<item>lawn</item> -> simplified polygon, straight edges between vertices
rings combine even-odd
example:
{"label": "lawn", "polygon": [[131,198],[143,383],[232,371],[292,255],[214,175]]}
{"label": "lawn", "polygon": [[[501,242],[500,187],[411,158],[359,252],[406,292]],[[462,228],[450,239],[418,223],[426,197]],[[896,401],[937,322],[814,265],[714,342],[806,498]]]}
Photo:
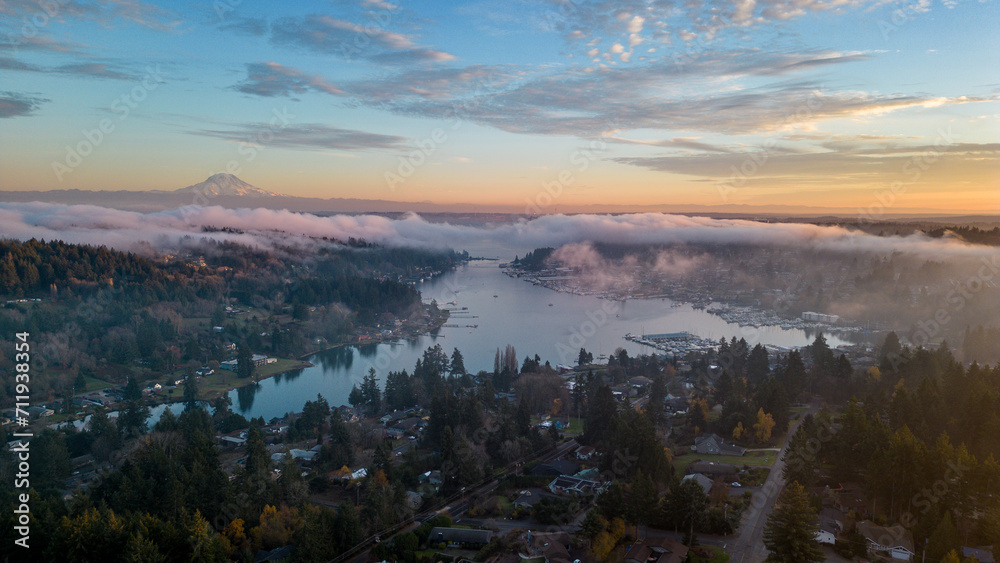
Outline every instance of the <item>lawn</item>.
{"label": "lawn", "polygon": [[86,385],[85,386],[85,392],[89,393],[90,392],[101,390],[113,386],[113,384],[103,380],[88,376],[85,376]]}
{"label": "lawn", "polygon": [[711,558],[700,557],[692,553],[689,561],[692,563],[727,563],[730,559],[728,553],[723,548],[711,546],[699,546],[694,549],[708,551],[712,554]]}
{"label": "lawn", "polygon": [[564,429],[564,432],[574,434],[583,434],[583,418],[571,417],[568,420],[568,427]]}
{"label": "lawn", "polygon": [[[235,372],[219,368],[211,375],[198,379],[199,400],[210,400],[238,387],[248,384],[250,380],[239,378]],[[277,362],[255,368],[255,373],[258,381],[271,377],[277,374],[310,366],[307,362],[291,359],[278,359]],[[183,378],[185,374],[184,369],[173,372],[172,377]],[[182,396],[183,388],[179,385],[177,392],[169,395],[175,398]]]}
{"label": "lawn", "polygon": [[743,465],[754,466],[770,466],[774,464],[778,453],[774,451],[749,451],[743,456],[733,456],[700,454],[693,452],[675,458],[673,462],[676,471],[680,474],[684,475],[689,464],[697,460],[701,460],[731,464],[741,468]]}

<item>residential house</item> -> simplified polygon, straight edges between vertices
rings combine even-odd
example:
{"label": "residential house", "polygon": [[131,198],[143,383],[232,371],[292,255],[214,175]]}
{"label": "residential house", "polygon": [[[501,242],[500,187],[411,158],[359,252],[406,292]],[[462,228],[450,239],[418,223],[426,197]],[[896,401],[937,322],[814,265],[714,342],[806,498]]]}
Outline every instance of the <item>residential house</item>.
{"label": "residential house", "polygon": [[418,476],[418,483],[427,483],[433,486],[439,486],[443,484],[442,476],[440,470],[435,470],[431,471],[428,471]]}
{"label": "residential house", "polygon": [[712,479],[721,477],[728,481],[733,480],[739,475],[739,469],[735,466],[730,464],[707,461],[695,461],[688,465],[687,472],[689,474],[700,473]]}
{"label": "residential house", "polygon": [[530,475],[541,476],[549,476],[572,475],[579,471],[579,465],[570,461],[561,459],[546,463],[540,464],[534,467],[529,473]]}
{"label": "residential house", "polygon": [[221,445],[227,448],[233,449],[244,446],[247,440],[238,436],[220,436],[219,438]]}
{"label": "residential house", "polygon": [[492,530],[481,530],[460,528],[440,527],[434,527],[431,531],[428,537],[428,542],[433,544],[445,542],[449,547],[455,547],[475,549],[479,549],[489,543],[493,536]]}
{"label": "residential house", "polygon": [[35,405],[37,406],[31,406],[25,409],[28,414],[30,418],[34,419],[51,416],[55,414],[53,410],[45,407]]}
{"label": "residential house", "polygon": [[682,482],[692,480],[700,485],[706,495],[708,495],[715,482],[705,475],[698,473],[690,474],[682,478]]}
{"label": "residential house", "polygon": [[299,462],[309,463],[313,461],[318,454],[318,451],[295,449],[291,449],[289,452],[293,459]]}
{"label": "residential house", "polygon": [[962,558],[973,558],[979,563],[994,563],[995,559],[993,554],[993,550],[992,546],[977,547],[979,548],[963,546],[962,549]]}
{"label": "residential house", "polygon": [[721,437],[716,434],[709,434],[695,438],[695,445],[691,448],[700,454],[721,455],[744,456],[746,449],[724,441]]}
{"label": "residential house", "polygon": [[581,446],[574,451],[576,459],[583,460],[589,460],[596,454],[596,450],[591,446]]}
{"label": "residential house", "polygon": [[549,490],[556,494],[586,495],[593,494],[600,494],[604,489],[604,484],[600,482],[591,480],[583,479],[568,475],[560,475],[553,480],[549,485]]}
{"label": "residential house", "polygon": [[821,527],[818,531],[815,537],[816,541],[822,544],[834,545],[836,542],[836,534],[833,530]]}
{"label": "residential house", "polygon": [[514,499],[513,504],[515,508],[530,508],[532,507],[544,498],[556,498],[556,495],[546,490],[538,488],[532,488],[530,489],[522,490],[518,496]]}
{"label": "residential house", "polygon": [[861,485],[856,483],[848,483],[840,485],[836,488],[827,489],[826,494],[826,500],[830,502],[836,509],[845,514],[853,511],[855,514],[862,515],[868,514],[868,504]]}
{"label": "residential house", "polygon": [[630,546],[624,557],[624,563],[680,563],[685,562],[688,554],[688,547],[676,540],[669,538],[646,538]]}
{"label": "residential house", "polygon": [[856,529],[867,539],[869,551],[887,556],[897,560],[910,561],[915,554],[914,549],[914,542],[911,534],[903,526],[898,524],[888,527],[881,527],[868,520],[857,522]]}
{"label": "residential house", "polygon": [[572,537],[566,532],[533,532],[529,531],[524,539],[527,547],[528,554],[519,553],[522,561],[543,559],[545,563],[570,563],[574,558],[569,554],[572,547]]}

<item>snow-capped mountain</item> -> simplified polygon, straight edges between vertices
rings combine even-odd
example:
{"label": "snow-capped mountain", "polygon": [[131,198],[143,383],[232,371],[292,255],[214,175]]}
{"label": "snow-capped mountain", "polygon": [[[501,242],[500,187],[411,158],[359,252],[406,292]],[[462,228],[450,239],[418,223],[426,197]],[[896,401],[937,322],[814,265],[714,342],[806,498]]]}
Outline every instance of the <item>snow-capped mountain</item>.
{"label": "snow-capped mountain", "polygon": [[175,193],[198,193],[208,197],[228,196],[251,197],[280,197],[284,194],[263,190],[243,181],[234,175],[225,173],[219,173],[211,176],[204,181],[175,191]]}

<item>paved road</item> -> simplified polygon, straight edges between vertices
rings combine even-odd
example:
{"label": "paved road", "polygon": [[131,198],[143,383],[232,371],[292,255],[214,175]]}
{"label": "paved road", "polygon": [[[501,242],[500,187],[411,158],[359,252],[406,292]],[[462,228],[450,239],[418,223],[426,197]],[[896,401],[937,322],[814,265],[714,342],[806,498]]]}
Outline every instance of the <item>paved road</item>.
{"label": "paved road", "polygon": [[790,431],[784,446],[779,453],[766,481],[753,495],[750,506],[744,513],[738,536],[728,549],[731,563],[760,563],[764,561],[768,553],[763,544],[763,531],[767,518],[784,486],[783,471],[785,463],[782,459],[785,454],[792,437],[797,430],[806,414],[815,414],[819,407],[813,403],[807,413],[803,414]]}

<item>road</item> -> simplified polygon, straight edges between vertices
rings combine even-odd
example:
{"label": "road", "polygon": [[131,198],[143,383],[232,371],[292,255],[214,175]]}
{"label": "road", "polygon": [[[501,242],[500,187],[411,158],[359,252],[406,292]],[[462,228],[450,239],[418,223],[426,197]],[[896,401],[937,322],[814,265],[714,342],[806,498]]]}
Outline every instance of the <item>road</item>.
{"label": "road", "polygon": [[785,465],[783,458],[793,435],[798,429],[806,414],[814,414],[818,409],[817,405],[811,404],[808,412],[803,414],[791,429],[783,447],[779,453],[764,484],[753,495],[750,506],[744,513],[738,536],[728,549],[731,563],[762,563],[767,556],[767,551],[763,544],[763,531],[767,518],[784,486],[783,470]]}

